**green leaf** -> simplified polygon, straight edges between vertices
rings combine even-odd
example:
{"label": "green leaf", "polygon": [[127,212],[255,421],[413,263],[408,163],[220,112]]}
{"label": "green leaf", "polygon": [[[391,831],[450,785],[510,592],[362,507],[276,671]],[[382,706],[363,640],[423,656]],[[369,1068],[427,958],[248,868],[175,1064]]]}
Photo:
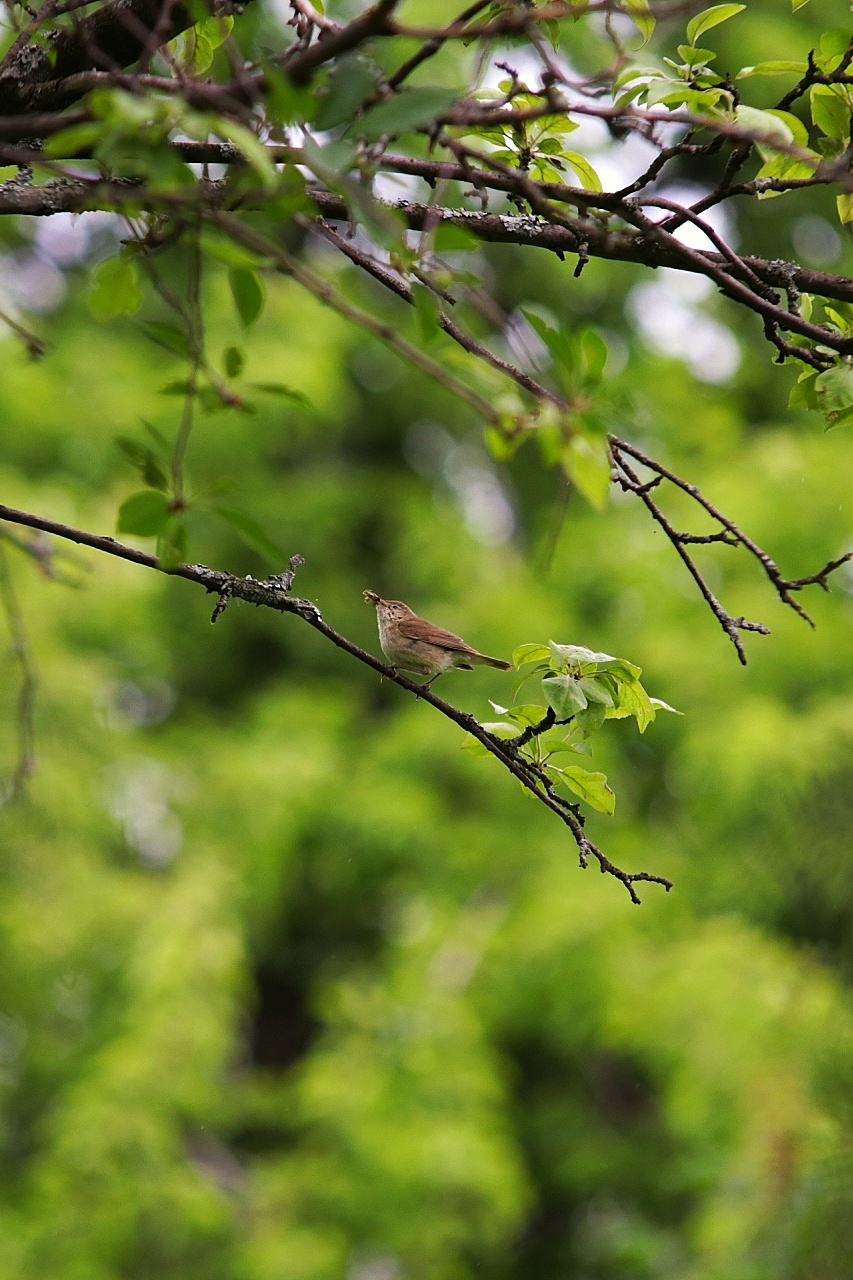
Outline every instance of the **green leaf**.
{"label": "green leaf", "polygon": [[[555,372],[563,389],[568,395],[572,395],[577,387],[580,359],[577,345],[572,335],[564,328],[556,329],[534,311],[522,307],[522,314],[546,346],[554,363]],[[557,427],[556,436],[558,443],[562,442],[567,419],[565,411],[551,404],[543,406],[539,414],[540,429],[537,433],[541,448],[548,441],[550,427]],[[559,458],[559,448],[556,449],[554,461]]]}
{"label": "green leaf", "polygon": [[212,510],[235,529],[252,548],[276,564],[286,564],[287,557],[280,547],[271,539],[260,524],[243,513],[230,508],[216,505]]}
{"label": "green leaf", "polygon": [[231,14],[220,17],[206,16],[196,27],[196,31],[203,30],[205,36],[214,49],[220,47],[230,35],[234,25],[234,18]]}
{"label": "green leaf", "polygon": [[[786,181],[812,177],[820,158],[815,154],[814,162],[802,161],[791,156],[776,152],[759,144],[758,149],[762,155],[768,158],[756,175],[756,179],[780,179]],[[767,190],[758,193],[759,201],[786,193]]]}
{"label": "green leaf", "polygon": [[705,32],[735,16],[746,8],[746,4],[729,3],[714,6],[698,14],[688,22],[686,29],[688,39],[694,46],[697,39]]}
{"label": "green leaf", "polygon": [[623,659],[580,646],[564,645],[550,641],[551,664],[558,669],[565,667],[586,675],[604,673],[613,674],[619,679],[636,680],[641,674],[641,668]]}
{"label": "green leaf", "polygon": [[788,408],[803,406],[812,410],[819,411],[819,406],[814,385],[818,377],[818,373],[808,369],[799,377],[797,382],[792,389],[789,397]]}
{"label": "green leaf", "polygon": [[412,287],[412,298],[421,338],[425,345],[429,345],[441,332],[439,322],[439,310],[436,297],[433,292],[419,283],[414,283]]}
{"label": "green leaf", "polygon": [[777,141],[787,146],[794,143],[794,132],[787,120],[780,119],[778,114],[741,104],[736,108],[735,117],[738,126],[749,133],[761,135],[763,141],[770,143]]}
{"label": "green leaf", "polygon": [[536,149],[538,154],[560,157],[563,152],[563,145],[561,139],[555,136],[550,136],[544,138],[536,144]]}
{"label": "green leaf", "polygon": [[538,724],[543,718],[546,712],[546,708],[538,704],[520,704],[505,710],[506,717],[515,725],[517,730]]}
{"label": "green leaf", "polygon": [[648,42],[656,26],[656,19],[652,14],[647,0],[625,0],[625,9],[640,31],[644,44]]}
{"label": "green leaf", "polygon": [[563,151],[561,158],[572,167],[582,187],[587,190],[598,192],[602,191],[602,184],[595,170],[586,158],[579,153],[572,151]]}
{"label": "green leaf", "polygon": [[596,665],[599,659],[610,656],[598,654],[588,648],[582,646],[564,645],[551,641],[548,647],[548,653],[552,664],[561,667],[568,667],[580,671],[584,666]]}
{"label": "green leaf", "polygon": [[364,137],[369,141],[375,141],[384,136],[393,136],[431,124],[457,100],[458,94],[443,88],[425,87],[409,90],[384,100],[369,110],[362,119],[353,123],[348,131],[351,135]]}
{"label": "green leaf", "polygon": [[578,680],[569,675],[555,675],[544,678],[542,682],[542,690],[547,700],[559,719],[566,719],[587,706],[587,697],[581,688]]}
{"label": "green leaf", "polygon": [[186,522],[183,516],[179,514],[171,514],[164,529],[158,538],[156,551],[158,560],[163,568],[174,568],[186,561],[187,549],[187,535]]}
{"label": "green leaf", "polygon": [[644,732],[648,725],[655,717],[655,710],[647,693],[639,680],[624,680],[618,684],[618,702],[616,707],[607,711],[607,718],[620,718],[632,716],[636,719],[640,733]]}
{"label": "green leaf", "polygon": [[850,425],[853,423],[853,407],[846,410],[834,413],[828,413],[826,421],[826,431]]}
{"label": "green leaf", "polygon": [[128,437],[117,437],[115,441],[117,445],[134,466],[139,470],[147,485],[155,489],[166,491],[169,486],[167,477],[153,449]]}
{"label": "green leaf", "polygon": [[119,509],[117,527],[118,531],[144,537],[156,536],[163,532],[168,521],[170,513],[168,500],[165,495],[152,489],[148,489],[132,495],[122,503]]}
{"label": "green leaf", "polygon": [[233,267],[228,271],[229,283],[237,312],[245,328],[249,328],[257,320],[264,306],[265,297],[263,285],[257,271],[244,267]]}
{"label": "green leaf", "polygon": [[831,304],[825,300],[823,306],[826,319],[837,328],[840,333],[846,336],[853,327],[853,305],[843,301],[833,300]]}
{"label": "green leaf", "polygon": [[155,343],[170,352],[186,358],[190,356],[189,344],[183,331],[171,324],[151,321],[141,323],[140,328]]}
{"label": "green leaf", "polygon": [[221,261],[230,266],[254,269],[260,265],[262,260],[257,254],[243,246],[215,228],[204,226],[201,231],[199,238],[199,245],[203,252]]}
{"label": "green leaf", "polygon": [[650,702],[655,711],[666,711],[681,716],[684,714],[673,707],[664,701],[656,698],[650,698]]}
{"label": "green leaf", "polygon": [[584,328],[578,335],[578,341],[583,359],[586,366],[586,382],[594,384],[601,380],[608,356],[608,348],[606,343],[594,329]]}
{"label": "green leaf", "polygon": [[840,222],[843,224],[853,221],[853,193],[847,192],[836,197],[837,210]]}
{"label": "green leaf", "polygon": [[94,283],[87,300],[90,311],[96,319],[103,322],[124,314],[132,313],[139,309],[142,300],[137,266],[122,253],[99,264],[94,270]]}
{"label": "green leaf", "polygon": [[[757,177],[788,179],[811,176],[820,161],[820,157],[808,149],[808,132],[803,122],[790,113],[774,109],[760,111],[751,107],[739,106],[736,111],[737,124],[751,132],[762,135],[761,140],[756,142],[756,147],[765,162]],[[805,150],[814,157],[813,162],[779,152],[774,144],[789,147],[795,145]],[[776,193],[769,191],[760,193],[759,199],[770,198]]]}
{"label": "green leaf", "polygon": [[583,690],[588,702],[600,703],[606,707],[614,707],[614,700],[612,695],[605,685],[594,677],[582,677],[578,682],[579,687]]}
{"label": "green leaf", "polygon": [[739,80],[753,76],[770,76],[782,74],[791,74],[802,75],[807,69],[807,64],[802,62],[779,60],[771,60],[742,68],[737,74],[735,78]]}
{"label": "green leaf", "polygon": [[320,98],[320,104],[313,123],[317,130],[324,132],[352,119],[357,107],[375,91],[380,80],[380,71],[359,54],[347,54],[337,62],[330,74],[325,95]]}
{"label": "green leaf", "polygon": [[766,114],[777,119],[788,128],[793,136],[793,141],[798,147],[808,148],[809,139],[808,130],[805,124],[796,116],[789,112],[780,110],[776,108],[769,108]]}
{"label": "green leaf", "polygon": [[819,407],[825,413],[839,413],[853,406],[853,366],[847,358],[842,358],[838,363],[817,376],[814,385]]}
{"label": "green leaf", "polygon": [[555,19],[546,19],[541,23],[541,27],[552,46],[555,51],[559,49],[560,33],[560,27],[559,22]]}
{"label": "green leaf", "polygon": [[528,643],[518,646],[512,653],[512,663],[517,668],[526,663],[546,661],[550,659],[551,653],[548,647],[537,643]]}
{"label": "green leaf", "polygon": [[599,812],[611,815],[615,809],[615,794],[608,785],[606,776],[602,773],[588,771],[579,766],[567,766],[563,768],[549,768],[549,772],[553,773],[577,796]]}
{"label": "green leaf", "polygon": [[573,726],[582,739],[586,739],[599,730],[610,712],[602,703],[590,703],[586,708],[578,712],[573,722]]}
{"label": "green leaf", "polygon": [[156,110],[153,99],[146,95],[135,95],[120,89],[105,88],[96,90],[89,95],[87,100],[93,115],[114,125],[122,125],[130,128],[141,129],[151,126]]}
{"label": "green leaf", "polygon": [[848,47],[851,36],[850,31],[845,28],[833,28],[822,33],[819,42],[819,56],[816,61],[820,70],[828,72],[837,68]]}
{"label": "green leaf", "polygon": [[266,394],[288,399],[304,407],[311,407],[311,401],[305,394],[285,384],[277,382],[261,382],[249,384],[253,389]]}
{"label": "green leaf", "polygon": [[497,737],[505,740],[517,736],[519,731],[517,726],[507,721],[500,721],[496,722],[486,722],[481,724],[482,728]]}
{"label": "green leaf", "polygon": [[677,86],[673,81],[662,80],[651,84],[646,94],[646,103],[650,106],[661,104],[671,106],[679,106],[700,114],[713,115],[718,104],[725,95],[723,91],[712,88],[702,89],[692,87],[686,84]]}
{"label": "green leaf", "polygon": [[561,463],[566,476],[595,510],[602,510],[606,505],[611,479],[610,461],[606,439],[594,441],[578,433],[569,440],[561,452]]}
{"label": "green leaf", "polygon": [[[539,739],[542,750],[549,755],[564,753],[570,753],[588,756],[592,754],[591,744],[583,740],[571,741],[559,737],[557,733],[542,735]],[[576,723],[573,721],[573,729]]]}
{"label": "green leaf", "polygon": [[201,74],[208,70],[213,60],[215,51],[223,44],[232,30],[234,20],[231,15],[220,17],[207,16],[187,31],[173,43],[178,49],[177,63],[182,69],[197,74]]}
{"label": "green leaf", "polygon": [[494,426],[490,425],[484,429],[484,443],[489,454],[494,461],[501,463],[511,460],[524,442],[525,438],[523,431],[513,435],[508,435]]}
{"label": "green leaf", "polygon": [[[706,65],[716,58],[717,54],[713,51],[699,48],[688,45],[678,45],[677,50],[685,65],[695,69]],[[672,61],[668,59],[664,60],[668,63]]]}
{"label": "green leaf", "polygon": [[69,158],[78,158],[87,154],[95,148],[95,144],[101,139],[104,129],[100,123],[89,122],[76,125],[59,131],[44,141],[42,148],[46,157]]}
{"label": "green leaf", "polygon": [[318,105],[318,101],[311,86],[294,86],[271,61],[262,64],[265,78],[265,105],[268,115],[275,124],[282,125],[294,123],[304,124],[312,121]]}
{"label": "green leaf", "polygon": [[231,345],[224,350],[223,357],[223,367],[227,377],[230,379],[238,378],[242,372],[245,365],[245,353],[239,346]]}
{"label": "green leaf", "polygon": [[816,85],[810,90],[810,101],[812,120],[816,127],[827,136],[845,143],[849,140],[851,124],[851,106],[843,89],[839,87]]}

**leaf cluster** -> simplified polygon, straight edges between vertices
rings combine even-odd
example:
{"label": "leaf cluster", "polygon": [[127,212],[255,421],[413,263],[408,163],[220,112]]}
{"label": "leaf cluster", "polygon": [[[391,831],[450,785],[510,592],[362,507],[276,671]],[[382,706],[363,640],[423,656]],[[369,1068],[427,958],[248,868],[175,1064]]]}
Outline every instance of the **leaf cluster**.
{"label": "leaf cluster", "polygon": [[[579,152],[565,146],[564,138],[579,128],[579,124],[567,112],[554,112],[545,93],[532,93],[525,88],[517,89],[513,81],[502,81],[499,86],[502,95],[507,101],[507,122],[461,130],[461,134],[489,144],[488,159],[543,181],[563,183],[569,178],[588,191],[597,192],[602,190],[601,181],[589,159]],[[524,118],[526,112],[534,113],[530,119]]]}
{"label": "leaf cluster", "polygon": [[[555,764],[553,758],[569,754],[588,756],[592,751],[590,740],[609,719],[634,718],[641,734],[655,718],[658,711],[675,711],[667,703],[649,696],[640,679],[642,669],[629,661],[580,646],[551,643],[525,643],[513,652],[513,664],[517,672],[516,695],[529,680],[538,680],[543,702],[525,702],[506,707],[491,703],[501,719],[482,725],[488,732],[517,749],[519,755],[533,766],[545,781],[559,785],[599,812],[613,814],[616,797],[603,773],[586,769],[577,764]],[[475,754],[487,754],[485,746],[470,737],[464,746]]]}

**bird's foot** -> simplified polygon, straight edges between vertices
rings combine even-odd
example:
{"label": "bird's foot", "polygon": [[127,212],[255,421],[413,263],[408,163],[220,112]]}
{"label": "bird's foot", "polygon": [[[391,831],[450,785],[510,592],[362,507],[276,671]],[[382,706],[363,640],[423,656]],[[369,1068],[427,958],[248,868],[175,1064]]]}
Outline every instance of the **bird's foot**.
{"label": "bird's foot", "polygon": [[425,682],[419,686],[419,691],[416,695],[416,700],[418,700],[422,691],[429,690],[434,681],[443,673],[438,672],[433,675]]}

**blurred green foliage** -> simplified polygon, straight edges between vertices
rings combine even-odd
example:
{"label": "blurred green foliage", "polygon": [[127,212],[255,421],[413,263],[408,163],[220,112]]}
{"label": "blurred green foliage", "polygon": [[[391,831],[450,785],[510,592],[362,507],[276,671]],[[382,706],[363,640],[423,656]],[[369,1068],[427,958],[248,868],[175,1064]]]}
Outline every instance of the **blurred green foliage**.
{"label": "blurred green foliage", "polygon": [[[233,604],[211,629],[210,602],[188,584],[68,548],[56,565],[73,585],[50,580],[6,542],[3,549],[38,677],[36,775],[0,812],[0,1278],[9,1280],[439,1280],[846,1280],[853,1268],[853,941],[851,579],[812,601],[814,632],[773,600],[755,568],[720,546],[699,558],[732,610],[769,621],[772,637],[752,637],[743,671],[660,534],[627,498],[595,515],[527,450],[498,469],[466,408],[283,280],[269,280],[267,305],[247,344],[245,377],[295,393],[259,399],[255,415],[214,411],[196,424],[186,466],[191,493],[231,480],[226,505],[258,523],[278,547],[307,557],[296,584],[348,636],[379,651],[363,588],[397,597],[498,655],[537,637],[629,655],[685,718],[661,717],[644,737],[604,731],[594,756],[620,795],[615,816],[592,818],[589,830],[621,866],[670,874],[677,887],[634,908],[615,881],[578,869],[571,839],[490,762],[464,753],[458,730],[348,661],[296,620]],[[741,368],[721,385],[695,380],[682,361],[647,349],[629,318],[652,305],[641,270],[593,261],[578,281],[550,259],[495,248],[477,259],[508,313],[533,305],[573,330],[592,325],[609,346],[606,380],[623,429],[695,482],[794,574],[809,573],[849,545],[850,432],[823,434],[817,416],[785,409],[792,376],[769,366],[756,328],[709,298],[689,305],[737,336]],[[131,320],[93,319],[84,304],[97,249],[63,272],[68,293],[45,325],[53,350],[33,365],[7,340],[0,396],[3,500],[104,532],[139,481],[115,437],[146,440],[142,419],[172,438],[176,401],[158,391],[183,370]],[[256,576],[280,568],[202,504],[187,515],[193,558]],[[742,244],[779,257],[791,235],[815,245],[824,211],[816,193],[796,224],[776,200],[743,213]],[[208,348],[229,373],[241,335],[224,264],[204,279]],[[488,700],[509,701],[508,677],[484,669],[445,677],[443,694],[488,720]],[[4,635],[0,759],[6,779],[15,771],[19,668]],[[342,286],[404,327],[416,320],[344,272]],[[6,255],[32,263],[34,227],[6,230]],[[718,37],[767,46],[755,11]],[[774,55],[796,57],[788,13],[778,14]],[[823,237],[837,270],[851,269],[848,243]],[[165,271],[181,276],[180,250],[165,250]]]}

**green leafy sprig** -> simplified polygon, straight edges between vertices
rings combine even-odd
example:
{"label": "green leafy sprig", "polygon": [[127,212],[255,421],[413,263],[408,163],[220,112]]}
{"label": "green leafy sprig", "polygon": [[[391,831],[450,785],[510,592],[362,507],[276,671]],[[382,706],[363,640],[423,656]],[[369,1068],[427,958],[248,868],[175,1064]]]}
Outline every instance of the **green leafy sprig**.
{"label": "green leafy sprig", "polygon": [[[642,734],[660,711],[679,712],[661,700],[649,696],[640,679],[642,669],[630,661],[580,646],[553,643],[526,643],[515,649],[512,660],[518,674],[515,694],[531,679],[538,680],[544,703],[522,702],[507,708],[491,703],[500,719],[481,726],[515,751],[549,785],[559,785],[599,812],[613,814],[616,797],[604,774],[575,764],[555,763],[555,757],[570,755],[591,756],[590,740],[608,719],[634,718]],[[489,754],[481,742],[469,737],[464,746],[476,755]]]}

